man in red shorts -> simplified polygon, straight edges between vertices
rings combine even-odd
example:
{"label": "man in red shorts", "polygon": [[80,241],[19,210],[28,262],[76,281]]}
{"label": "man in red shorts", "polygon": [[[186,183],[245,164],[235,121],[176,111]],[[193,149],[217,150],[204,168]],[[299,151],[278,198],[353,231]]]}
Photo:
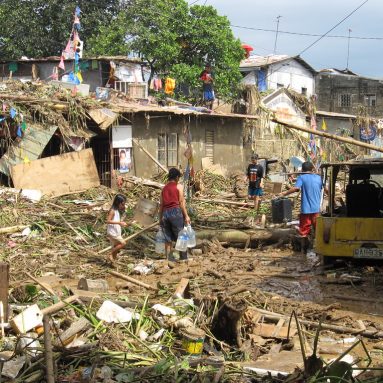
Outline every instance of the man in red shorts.
{"label": "man in red shorts", "polygon": [[293,193],[301,191],[301,211],[299,223],[299,234],[303,237],[308,237],[311,232],[311,227],[316,227],[316,219],[319,214],[321,206],[323,184],[320,176],[314,173],[315,171],[314,165],[310,162],[304,162],[302,165],[302,172],[305,173],[298,176],[295,186],[285,192],[281,193],[281,196],[286,196]]}

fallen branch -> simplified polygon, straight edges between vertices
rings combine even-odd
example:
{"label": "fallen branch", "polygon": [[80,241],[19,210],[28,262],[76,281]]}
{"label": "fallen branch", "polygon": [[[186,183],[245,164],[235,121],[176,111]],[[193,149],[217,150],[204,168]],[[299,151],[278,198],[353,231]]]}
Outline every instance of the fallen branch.
{"label": "fallen branch", "polygon": [[117,277],[132,283],[150,290],[157,291],[159,289],[150,285],[135,279],[131,277],[117,272],[112,270],[111,270],[107,272],[111,273],[110,274]]}

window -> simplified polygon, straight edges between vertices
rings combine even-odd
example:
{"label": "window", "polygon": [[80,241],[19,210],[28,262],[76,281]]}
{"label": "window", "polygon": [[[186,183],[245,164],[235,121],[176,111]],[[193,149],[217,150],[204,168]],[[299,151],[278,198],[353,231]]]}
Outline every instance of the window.
{"label": "window", "polygon": [[366,94],[364,97],[364,102],[365,106],[370,107],[375,107],[376,105],[376,95],[374,94]]}
{"label": "window", "polygon": [[171,167],[178,166],[178,137],[177,133],[158,133],[157,150],[157,158],[159,162],[163,165],[167,167]]}
{"label": "window", "polygon": [[307,88],[303,87],[301,89],[301,94],[306,96],[307,94]]}
{"label": "window", "polygon": [[212,130],[206,130],[205,135],[205,157],[209,158],[212,165],[213,163],[214,165],[214,131]]}
{"label": "window", "polygon": [[351,94],[340,94],[339,97],[339,107],[350,107],[351,105]]}
{"label": "window", "polygon": [[278,88],[282,88],[285,86],[283,84],[279,83],[277,83],[277,88],[280,89]]}

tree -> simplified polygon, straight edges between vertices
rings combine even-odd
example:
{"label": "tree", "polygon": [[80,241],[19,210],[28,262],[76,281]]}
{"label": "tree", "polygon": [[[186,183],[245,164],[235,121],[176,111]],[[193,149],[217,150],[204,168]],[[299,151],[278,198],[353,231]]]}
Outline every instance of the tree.
{"label": "tree", "polygon": [[234,37],[227,18],[219,15],[213,6],[195,6],[189,7],[186,0],[127,0],[118,18],[114,19],[111,28],[101,27],[98,34],[91,39],[92,52],[98,54],[125,54],[128,50],[137,52],[142,59],[147,62],[151,70],[150,78],[157,74],[173,76],[180,83],[187,84],[193,95],[202,86],[198,76],[207,62],[213,66],[215,77],[215,88],[220,97],[227,98],[233,96],[240,79],[239,64],[244,55],[240,41]]}
{"label": "tree", "polygon": [[85,49],[89,48],[86,43],[89,38],[104,25],[108,25],[119,12],[120,0],[115,0],[19,0],[0,0],[0,59],[18,59],[22,56],[37,58],[55,55],[60,55],[66,44],[72,27],[74,10],[78,4],[82,11],[80,38],[85,41]]}

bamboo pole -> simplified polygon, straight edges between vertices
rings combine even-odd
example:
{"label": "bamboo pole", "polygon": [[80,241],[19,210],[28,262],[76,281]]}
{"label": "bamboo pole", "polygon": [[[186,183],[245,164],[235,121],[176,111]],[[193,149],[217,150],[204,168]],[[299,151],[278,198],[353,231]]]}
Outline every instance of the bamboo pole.
{"label": "bamboo pole", "polygon": [[[159,224],[158,220],[157,222],[156,222],[137,232],[126,238],[125,241],[126,243],[131,240],[145,232],[153,228]],[[112,247],[110,246],[98,252],[98,254],[102,254],[112,249]]]}
{"label": "bamboo pole", "polygon": [[150,290],[157,291],[159,290],[157,288],[145,283],[135,279],[131,277],[117,272],[112,270],[110,270],[109,273],[114,276],[125,280],[132,283]]}
{"label": "bamboo pole", "polygon": [[48,293],[53,296],[56,296],[56,294],[52,288],[48,285],[45,283],[39,281],[33,276],[28,272],[26,271],[23,272],[33,281],[42,287],[42,289]]}
{"label": "bamboo pole", "polygon": [[78,299],[79,299],[79,296],[77,295],[73,295],[59,302],[41,310],[42,314],[45,315],[50,315],[55,313],[66,307],[68,305]]}
{"label": "bamboo pole", "polygon": [[135,145],[136,145],[147,154],[149,158],[153,160],[166,174],[168,171],[169,170],[165,167],[156,159],[141,145],[137,139],[133,138],[133,141]]}
{"label": "bamboo pole", "polygon": [[354,145],[383,153],[383,147],[379,147],[374,145],[359,141],[348,137],[344,137],[333,134],[312,129],[304,127],[289,123],[274,117],[270,120],[279,124],[291,129],[299,130],[304,132],[327,138]]}

